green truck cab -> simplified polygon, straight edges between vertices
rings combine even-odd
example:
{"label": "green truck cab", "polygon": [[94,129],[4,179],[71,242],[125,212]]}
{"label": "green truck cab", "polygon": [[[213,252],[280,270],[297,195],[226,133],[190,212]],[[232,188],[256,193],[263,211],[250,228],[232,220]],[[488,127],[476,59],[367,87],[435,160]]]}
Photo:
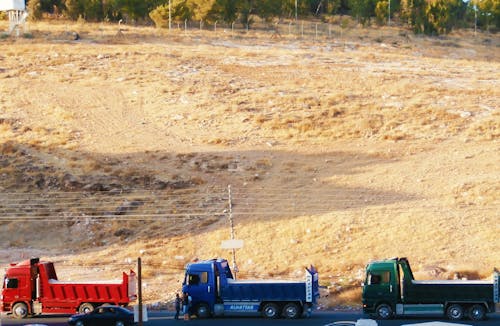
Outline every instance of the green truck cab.
{"label": "green truck cab", "polygon": [[374,315],[378,318],[383,319],[405,316],[446,316],[452,320],[459,320],[465,317],[475,320],[481,320],[485,318],[487,313],[495,312],[495,304],[499,302],[499,273],[495,270],[493,277],[493,282],[468,280],[442,280],[420,281],[415,280],[409,263],[406,258],[395,258],[386,260],[370,262],[366,268],[366,278],[363,284],[362,299],[364,313]]}

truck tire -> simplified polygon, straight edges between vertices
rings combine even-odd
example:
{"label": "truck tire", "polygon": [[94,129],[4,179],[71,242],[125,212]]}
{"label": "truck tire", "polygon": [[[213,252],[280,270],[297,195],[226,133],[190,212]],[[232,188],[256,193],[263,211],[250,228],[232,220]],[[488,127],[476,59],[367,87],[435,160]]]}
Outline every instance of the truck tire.
{"label": "truck tire", "polygon": [[196,308],[195,313],[198,318],[206,318],[210,317],[210,314],[208,305],[201,303],[202,304],[198,304]]}
{"label": "truck tire", "polygon": [[14,304],[12,311],[13,316],[17,319],[22,319],[27,317],[28,315],[28,308],[26,304],[21,302]]}
{"label": "truck tire", "polygon": [[277,304],[273,303],[267,303],[263,306],[262,310],[262,314],[265,318],[272,319],[278,318],[279,314],[279,309]]}
{"label": "truck tire", "polygon": [[478,321],[484,320],[486,316],[486,310],[483,304],[475,304],[469,309],[468,314],[468,315],[471,320]]}
{"label": "truck tire", "polygon": [[377,306],[376,311],[376,316],[378,319],[382,319],[384,320],[389,319],[393,317],[393,312],[391,306],[387,304],[381,304]]}
{"label": "truck tire", "polygon": [[458,304],[452,304],[447,308],[446,312],[447,316],[450,320],[461,320],[464,316],[464,310],[462,306]]}
{"label": "truck tire", "polygon": [[301,308],[295,303],[289,303],[285,305],[282,312],[283,316],[288,319],[295,319],[299,318],[302,312],[301,313]]}
{"label": "truck tire", "polygon": [[78,320],[75,325],[76,326],[84,326],[85,325],[83,321],[79,320]]}
{"label": "truck tire", "polygon": [[87,314],[93,311],[94,310],[94,306],[90,303],[82,303],[79,308],[78,311],[80,314]]}
{"label": "truck tire", "polygon": [[115,324],[115,326],[124,326],[125,325],[123,321],[117,321]]}

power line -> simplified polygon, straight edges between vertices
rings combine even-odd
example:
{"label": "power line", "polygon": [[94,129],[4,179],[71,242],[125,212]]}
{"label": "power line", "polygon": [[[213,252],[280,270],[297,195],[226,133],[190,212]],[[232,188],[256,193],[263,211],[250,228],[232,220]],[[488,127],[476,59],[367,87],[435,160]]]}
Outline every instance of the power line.
{"label": "power line", "polygon": [[[23,193],[15,192],[0,193],[0,222],[20,221],[65,222],[77,223],[83,221],[99,222],[110,221],[150,221],[174,219],[188,219],[219,218],[227,216],[229,195],[227,189],[217,186],[208,186],[203,188],[177,190],[129,189],[125,191],[73,192],[63,191]],[[494,213],[497,217],[500,201],[496,200],[486,205],[461,205],[459,197],[457,204],[451,207],[427,202],[424,198],[413,195],[395,194],[388,192],[377,193],[373,190],[345,189],[323,190],[313,186],[292,189],[275,187],[271,188],[262,187],[257,196],[250,190],[243,187],[232,189],[231,194],[232,211],[238,217],[289,216],[327,214],[339,215],[360,211],[366,214],[377,211],[394,214],[405,213],[440,213],[459,212],[463,214],[470,212]],[[400,205],[406,201],[409,205]]]}

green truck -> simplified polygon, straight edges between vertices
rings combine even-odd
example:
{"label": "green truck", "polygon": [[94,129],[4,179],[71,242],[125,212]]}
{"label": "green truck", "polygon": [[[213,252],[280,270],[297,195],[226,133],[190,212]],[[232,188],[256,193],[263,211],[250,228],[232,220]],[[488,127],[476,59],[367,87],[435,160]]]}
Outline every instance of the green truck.
{"label": "green truck", "polygon": [[487,313],[495,312],[495,307],[499,300],[499,274],[497,270],[494,271],[493,282],[469,280],[443,280],[421,281],[415,280],[409,263],[406,258],[395,258],[381,261],[373,261],[366,266],[366,278],[363,284],[362,299],[364,313],[373,315],[380,319],[388,319],[403,316],[446,316],[452,320],[459,320],[467,316],[473,320],[481,320],[485,318]]}

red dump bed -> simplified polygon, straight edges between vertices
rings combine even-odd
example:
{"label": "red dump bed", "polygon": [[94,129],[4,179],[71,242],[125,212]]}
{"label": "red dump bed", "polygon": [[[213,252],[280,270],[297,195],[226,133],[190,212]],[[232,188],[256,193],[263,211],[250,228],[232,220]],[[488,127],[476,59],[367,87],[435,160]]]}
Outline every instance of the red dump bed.
{"label": "red dump bed", "polygon": [[0,307],[2,311],[12,312],[15,317],[23,318],[30,314],[53,313],[64,313],[87,312],[99,305],[106,303],[125,306],[131,301],[136,299],[135,273],[131,270],[130,275],[123,273],[122,279],[117,281],[67,282],[59,281],[52,262],[40,262],[37,258],[11,266],[6,270],[2,292],[2,300]]}

